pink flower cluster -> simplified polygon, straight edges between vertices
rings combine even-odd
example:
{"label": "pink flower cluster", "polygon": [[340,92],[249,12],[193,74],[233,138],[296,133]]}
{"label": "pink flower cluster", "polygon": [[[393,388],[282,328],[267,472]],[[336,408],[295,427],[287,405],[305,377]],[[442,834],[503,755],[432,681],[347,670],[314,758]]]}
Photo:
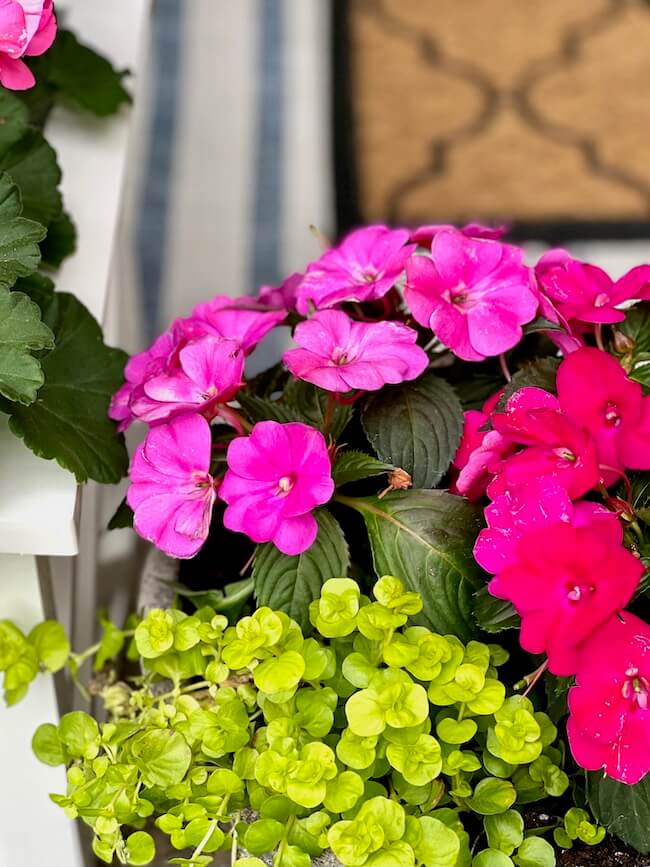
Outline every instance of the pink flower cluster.
{"label": "pink flower cluster", "polygon": [[[650,400],[610,354],[586,346],[568,355],[560,365],[557,377],[557,397],[539,388],[520,388],[505,403],[497,396],[479,413],[468,414],[462,446],[456,457],[458,491],[476,499],[486,491],[492,502],[485,509],[487,528],[480,532],[474,551],[477,562],[493,576],[488,589],[496,597],[511,601],[521,618],[520,643],[526,651],[547,656],[549,670],[556,675],[577,677],[570,694],[569,742],[576,760],[589,770],[603,769],[616,780],[634,784],[650,770],[650,627],[623,609],[630,602],[645,568],[623,544],[623,530],[617,513],[597,503],[579,499],[597,487],[604,489],[631,468],[650,470]],[[606,656],[607,672],[601,667]]]}
{"label": "pink flower cluster", "polygon": [[26,56],[39,56],[50,48],[56,36],[57,26],[52,0],[0,0],[0,84],[10,90],[25,90],[34,86],[35,80],[31,71],[22,59]]}
{"label": "pink flower cluster", "polygon": [[263,286],[256,299],[231,299],[222,295],[196,307],[189,318],[176,320],[147,350],[132,357],[125,367],[125,383],[113,397],[109,413],[122,431],[138,420],[152,428],[133,458],[127,502],[134,510],[135,530],[174,557],[194,556],[205,540],[216,495],[227,504],[223,523],[230,529],[243,532],[256,542],[272,541],[285,554],[299,554],[313,543],[318,527],[312,510],[331,499],[333,489],[328,445],[323,434],[302,423],[260,422],[249,434],[232,440],[226,453],[228,468],[222,480],[211,475],[211,421],[227,422],[244,435],[241,418],[231,404],[244,384],[244,359],[272,329],[284,322],[289,311],[318,310],[294,329],[297,346],[282,356],[290,373],[329,392],[370,391],[418,377],[429,364],[427,353],[417,344],[417,331],[398,321],[358,321],[340,309],[329,309],[347,302],[363,303],[381,298],[398,282],[415,244],[407,244],[409,232],[376,226],[353,233],[338,247],[327,252],[302,275],[293,273],[280,287]]}
{"label": "pink flower cluster", "polygon": [[[453,463],[453,490],[475,501],[487,495],[486,527],[475,544],[475,559],[491,574],[490,593],[511,601],[521,618],[521,644],[529,652],[546,654],[551,673],[576,676],[569,698],[569,739],[575,758],[587,769],[603,768],[614,778],[632,784],[650,770],[650,627],[625,610],[637,588],[644,567],[625,546],[616,500],[606,490],[633,469],[650,471],[650,401],[614,358],[591,344],[602,345],[602,328],[623,320],[622,303],[650,298],[650,266],[635,268],[619,280],[561,250],[550,251],[533,267],[526,266],[521,248],[502,242],[503,231],[471,224],[462,228],[431,224],[412,231],[376,225],[355,231],[280,286],[264,286],[255,299],[214,298],[175,323],[146,350],[128,361],[124,384],[114,397],[109,413],[123,431],[137,420],[150,426],[132,461],[129,495],[136,531],[174,557],[194,557],[207,537],[215,502],[222,501],[224,526],[257,542],[270,542],[287,555],[299,555],[313,543],[319,526],[314,511],[333,497],[331,419],[336,401],[351,402],[360,394],[416,379],[430,366],[429,345],[435,362],[453,363],[453,355],[471,363],[502,355],[518,345],[532,320],[563,352],[555,394],[536,387],[521,388],[506,399],[499,391],[478,411],[466,412],[464,436]],[[245,385],[245,359],[270,331],[289,321],[295,345],[282,355],[288,374],[326,392],[327,418],[322,431],[302,422],[261,421],[251,426],[235,403]],[[608,508],[584,498],[601,493]],[[0,0],[1,10],[27,4]],[[226,470],[217,452],[226,446]],[[44,16],[52,3],[39,3]]]}

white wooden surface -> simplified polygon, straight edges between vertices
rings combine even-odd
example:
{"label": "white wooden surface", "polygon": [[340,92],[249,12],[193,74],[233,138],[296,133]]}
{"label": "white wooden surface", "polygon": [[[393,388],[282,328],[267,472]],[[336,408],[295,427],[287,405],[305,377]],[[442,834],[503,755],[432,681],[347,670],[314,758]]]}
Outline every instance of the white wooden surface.
{"label": "white wooden surface", "polygon": [[[79,232],[78,252],[64,264],[55,280],[59,289],[75,293],[101,322],[105,308],[127,163],[131,110],[126,107],[117,117],[99,121],[57,107],[48,123],[47,136],[57,151],[63,174],[62,188],[66,207],[73,216]],[[73,477],[53,462],[38,459],[10,434],[5,420],[0,421],[0,618],[12,618],[26,631],[45,616],[37,574],[35,556],[68,557],[79,552],[76,528],[77,490]],[[65,791],[65,772],[39,764],[31,752],[31,735],[40,722],[56,721],[58,712],[51,678],[40,677],[24,702],[9,710],[0,705],[0,766],[4,783],[0,788],[0,867],[38,867],[45,863],[63,867],[79,867],[82,859],[75,826],[48,798],[49,791]],[[65,13],[66,25],[75,30],[82,40],[109,56],[119,68],[141,69],[149,0],[62,0],[56,4],[57,11]],[[71,587],[63,587],[59,605],[70,607]],[[95,612],[87,609],[86,617],[91,623]],[[131,80],[131,91],[137,87],[137,76]]]}

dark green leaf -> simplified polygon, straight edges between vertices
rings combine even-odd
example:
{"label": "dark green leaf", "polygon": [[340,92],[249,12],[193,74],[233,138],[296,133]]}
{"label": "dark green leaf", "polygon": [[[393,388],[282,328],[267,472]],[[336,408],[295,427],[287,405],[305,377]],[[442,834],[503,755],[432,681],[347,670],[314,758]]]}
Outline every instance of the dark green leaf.
{"label": "dark green leaf", "polygon": [[35,272],[26,277],[19,278],[14,285],[14,291],[20,291],[26,294],[43,310],[50,304],[55,292],[55,287],[53,282],[50,278],[39,272]]}
{"label": "dark green leaf", "polygon": [[627,338],[627,348],[633,362],[640,353],[650,353],[650,302],[641,302],[626,311],[626,317],[623,322],[616,324],[615,328]]}
{"label": "dark green leaf", "polygon": [[22,205],[19,190],[8,174],[4,173],[0,177],[0,287],[11,287],[19,277],[26,277],[37,269],[41,259],[41,255],[38,245],[45,235],[45,229],[39,224],[21,217]]}
{"label": "dark green leaf", "polygon": [[430,488],[437,484],[447,470],[460,443],[463,425],[463,410],[452,386],[429,371],[414,381],[384,388],[367,399],[362,412],[362,423],[370,444],[380,458],[404,469],[412,476],[414,488]]}
{"label": "dark green leaf", "polygon": [[62,212],[58,217],[51,221],[48,227],[47,234],[41,245],[41,253],[44,264],[54,267],[59,267],[64,260],[75,252],[77,237],[76,228],[71,218],[66,212]]}
{"label": "dark green leaf", "polygon": [[[631,487],[631,504],[636,511],[650,507],[650,472],[634,472],[629,474],[629,478]],[[619,496],[626,496],[625,488],[622,485],[619,492]]]}
{"label": "dark green leaf", "polygon": [[15,142],[20,138],[29,125],[29,114],[28,110],[19,97],[5,89],[0,90],[0,127],[1,131],[0,138],[0,142]]}
{"label": "dark green leaf", "polygon": [[334,394],[327,392],[301,380],[293,380],[285,387],[284,396],[287,405],[295,415],[295,420],[299,420],[311,425],[322,431],[326,430],[328,415],[328,404],[331,408],[331,422],[329,426],[329,432],[335,441],[339,437],[353,416],[353,405],[340,403],[335,400]]}
{"label": "dark green leaf", "polygon": [[278,363],[247,380],[247,393],[256,395],[259,397],[271,397],[276,391],[280,391],[288,378],[288,372],[282,363]]}
{"label": "dark green leaf", "polygon": [[59,464],[74,473],[80,483],[90,478],[105,483],[115,483],[126,473],[128,460],[123,438],[117,434],[115,424],[106,417],[110,398],[122,381],[125,353],[104,345],[100,327],[83,305],[73,296],[66,293],[56,293],[44,307],[43,318],[55,334],[55,349],[42,360],[45,382],[39,393],[37,401],[28,407],[16,406],[10,421],[11,428],[37,455],[49,459],[56,459]]}
{"label": "dark green leaf", "polygon": [[462,406],[464,410],[476,409],[481,409],[484,403],[503,386],[503,378],[467,371],[466,377],[457,382],[453,382],[454,389],[461,402]]}
{"label": "dark green leaf", "polygon": [[478,568],[472,556],[472,547],[481,525],[481,511],[464,499],[442,491],[414,490],[389,494],[384,498],[370,497],[361,499],[338,496],[339,500],[360,512],[367,526],[377,575],[391,574],[402,579],[409,589],[421,593],[424,604],[422,619],[438,632],[455,634],[464,640],[476,633],[472,612],[473,593],[482,582]]}
{"label": "dark green leaf", "polygon": [[511,603],[506,600],[498,599],[490,594],[486,587],[482,587],[476,593],[474,599],[474,614],[479,625],[487,633],[497,633],[508,629],[519,628],[520,620]]}
{"label": "dark green leaf", "polygon": [[[0,287],[0,393],[10,400],[29,405],[35,400],[38,390],[43,384],[44,379],[40,361],[31,354],[33,350],[53,348],[53,335],[49,328],[41,321],[41,310],[27,295]],[[3,226],[0,222],[0,235]]]}
{"label": "dark green leaf", "polygon": [[108,60],[88,47],[79,43],[75,35],[69,31],[60,30],[52,47],[43,58],[30,62],[37,79],[42,75],[49,86],[55,88],[59,95],[74,103],[79,107],[99,116],[107,116],[115,113],[122,105],[131,101],[130,95],[121,83],[126,73],[116,71]]}
{"label": "dark green leaf", "polygon": [[564,330],[562,326],[547,319],[541,316],[540,315],[526,325],[522,329],[524,335],[532,333],[547,331],[562,331]]}
{"label": "dark green leaf", "polygon": [[332,473],[335,482],[337,486],[383,474],[395,469],[393,465],[381,461],[363,452],[357,451],[348,451],[338,454]]}
{"label": "dark green leaf", "polygon": [[574,678],[570,677],[559,677],[551,674],[547,671],[544,675],[544,683],[547,701],[547,705],[545,709],[555,724],[568,713],[567,701],[568,691],[574,682]]}
{"label": "dark green leaf", "polygon": [[502,410],[510,396],[523,387],[538,387],[555,394],[557,372],[559,365],[559,359],[547,357],[536,359],[526,363],[515,372],[510,382],[506,384],[503,394],[497,406],[497,410]]}
{"label": "dark green leaf", "polygon": [[46,59],[46,55],[36,58],[23,58],[32,69],[36,78],[36,85],[28,90],[14,93],[20,100],[27,110],[28,122],[42,131],[55,103],[56,93],[54,87],[49,85],[45,80],[41,68]]}
{"label": "dark green leaf", "polygon": [[327,510],[321,509],[314,513],[319,525],[318,536],[310,548],[299,556],[289,556],[282,553],[271,542],[258,546],[253,572],[257,604],[285,611],[305,629],[309,626],[308,604],[318,596],[323,583],[330,578],[347,576],[349,564],[348,544],[338,523]]}
{"label": "dark green leaf", "polygon": [[108,530],[127,528],[131,528],[133,525],[133,520],[134,516],[133,511],[126,501],[126,498],[121,502],[116,511],[110,520],[107,526]]}
{"label": "dark green leaf", "polygon": [[247,417],[253,422],[257,422],[265,420],[273,420],[280,423],[284,423],[297,420],[298,414],[285,404],[279,401],[266,398],[262,398],[250,393],[242,391],[237,397],[238,400]]}
{"label": "dark green leaf", "polygon": [[626,785],[596,773],[589,773],[587,780],[587,793],[589,804],[596,818],[613,834],[643,854],[650,853],[650,773],[636,785]]}
{"label": "dark green leaf", "polygon": [[23,206],[23,217],[36,221],[46,227],[61,214],[62,206],[61,196],[58,187],[61,178],[61,174],[54,151],[38,130],[27,128],[21,137],[16,141],[10,141],[6,134],[6,128],[0,126],[0,171],[6,171],[19,188]]}
{"label": "dark green leaf", "polygon": [[638,362],[634,365],[629,374],[630,378],[642,385],[646,391],[650,388],[650,357],[646,358],[640,358]]}

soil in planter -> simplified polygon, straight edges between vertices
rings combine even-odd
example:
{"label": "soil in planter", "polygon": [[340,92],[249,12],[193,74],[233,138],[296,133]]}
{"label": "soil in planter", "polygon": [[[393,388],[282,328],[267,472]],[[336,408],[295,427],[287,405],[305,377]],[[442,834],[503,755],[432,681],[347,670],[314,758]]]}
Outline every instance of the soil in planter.
{"label": "soil in planter", "polygon": [[591,847],[583,845],[576,845],[571,849],[559,853],[557,861],[558,867],[650,867],[650,855],[642,855],[624,845],[613,838],[608,837],[598,846]]}

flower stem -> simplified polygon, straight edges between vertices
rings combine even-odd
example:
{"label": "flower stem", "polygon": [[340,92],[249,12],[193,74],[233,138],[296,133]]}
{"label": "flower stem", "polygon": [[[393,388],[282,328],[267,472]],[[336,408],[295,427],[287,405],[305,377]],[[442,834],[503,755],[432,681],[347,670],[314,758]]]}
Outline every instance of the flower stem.
{"label": "flower stem", "polygon": [[234,867],[235,862],[238,857],[238,836],[236,828],[237,824],[239,820],[239,814],[237,814],[233,817],[232,830],[231,859],[230,858],[231,867]]}
{"label": "flower stem", "polygon": [[204,848],[207,844],[214,830],[218,825],[218,819],[213,819],[210,823],[206,832],[204,836],[194,851],[191,857],[191,860],[197,859],[202,852]]}
{"label": "flower stem", "polygon": [[501,369],[505,378],[508,383],[511,382],[512,378],[507,362],[506,357],[504,353],[499,355],[499,361]]}
{"label": "flower stem", "polygon": [[336,398],[334,392],[328,392],[327,402],[324,421],[324,428],[323,433],[326,439],[329,437],[332,425],[334,413]]}
{"label": "flower stem", "polygon": [[237,410],[230,406],[225,404],[219,405],[219,411],[218,415],[226,422],[236,429],[238,433],[243,434],[249,433],[252,429],[253,425],[246,419]]}
{"label": "flower stem", "polygon": [[528,696],[541,677],[548,667],[548,660],[545,660],[537,669],[523,678],[514,686],[515,690],[520,689],[525,686],[526,688],[523,694],[524,697]]}
{"label": "flower stem", "polygon": [[600,350],[605,351],[605,348],[603,340],[603,327],[601,323],[595,324],[595,338],[597,346]]}

